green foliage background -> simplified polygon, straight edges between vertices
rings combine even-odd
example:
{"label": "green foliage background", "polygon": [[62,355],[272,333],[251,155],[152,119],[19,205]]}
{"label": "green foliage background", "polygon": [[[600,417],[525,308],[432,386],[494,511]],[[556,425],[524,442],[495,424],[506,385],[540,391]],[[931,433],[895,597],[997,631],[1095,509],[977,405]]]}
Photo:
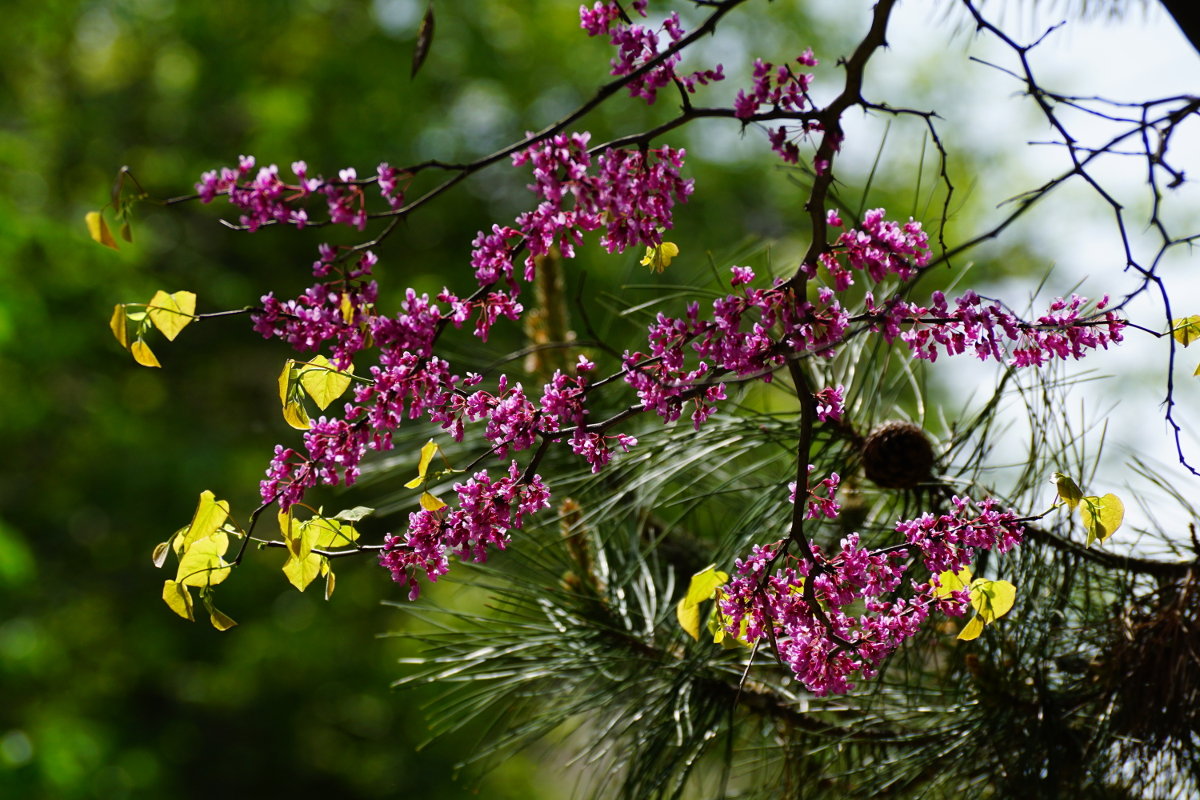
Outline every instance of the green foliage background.
{"label": "green foliage background", "polygon": [[[104,323],[113,303],[147,296],[160,286],[196,289],[206,310],[243,306],[270,288],[291,293],[305,285],[317,237],[236,235],[218,226],[212,211],[146,208],[134,225],[135,244],[113,254],[86,240],[83,213],[102,204],[115,169],[126,163],[157,197],[186,192],[199,174],[249,151],[263,163],[306,158],[315,171],[480,152],[519,134],[537,101],[556,107],[575,99],[563,73],[595,66],[566,56],[580,46],[547,33],[572,27],[569,3],[532,3],[522,17],[502,3],[441,4],[439,42],[419,82],[407,77],[415,4],[347,2],[38,2],[9,3],[0,42],[0,336],[0,426],[6,447],[0,496],[0,796],[29,798],[211,797],[215,791],[260,796],[384,798],[403,791],[429,798],[465,796],[469,786],[449,780],[464,743],[413,753],[427,731],[417,709],[423,693],[388,694],[403,645],[374,636],[399,624],[379,600],[399,597],[383,572],[368,562],[343,565],[337,598],[328,609],[313,591],[300,596],[280,579],[276,557],[260,559],[256,579],[232,583],[222,602],[245,624],[227,636],[174,618],[156,599],[162,576],[150,565],[150,548],[188,517],[200,489],[211,488],[244,514],[255,504],[254,487],[274,443],[290,436],[274,406],[274,377],[285,354],[250,334],[244,319],[194,327],[162,356],[163,371],[138,369],[108,336]],[[440,285],[452,262],[463,263],[474,227],[489,218],[486,199],[466,191],[411,230],[390,280]],[[515,762],[487,779],[480,792],[489,797],[538,797],[536,766]],[[531,47],[556,64],[556,79],[532,90],[532,71],[500,80],[489,66]],[[467,130],[456,125],[453,107],[483,97],[499,115]]]}
{"label": "green foliage background", "polygon": [[[243,624],[228,635],[176,619],[157,599],[163,575],[150,565],[150,548],[187,520],[202,488],[228,499],[244,520],[272,446],[293,436],[278,414],[274,379],[287,352],[256,337],[239,317],[192,326],[175,344],[156,348],[164,370],[137,368],[109,336],[105,322],[114,303],[144,301],[157,289],[196,291],[204,312],[245,306],[270,289],[288,297],[311,282],[307,267],[323,234],[268,230],[250,238],[218,226],[214,209],[140,207],[132,245],[110,253],[87,240],[82,216],[105,202],[111,178],[125,164],[157,198],[186,193],[200,173],[252,152],[262,164],[305,159],[316,172],[482,155],[564,114],[605,79],[609,52],[577,31],[577,4],[556,1],[438,0],[438,38],[418,80],[408,80],[412,40],[423,6],[412,0],[208,0],[11,0],[0,36],[0,316],[0,428],[7,446],[0,496],[0,796],[29,798],[211,797],[216,791],[256,796],[372,798],[408,792],[429,799],[466,795],[469,784],[449,780],[471,740],[448,739],[414,755],[428,732],[419,708],[429,688],[388,694],[406,644],[374,636],[402,624],[380,601],[402,596],[370,560],[341,565],[334,603],[294,592],[277,572],[283,555],[266,553],[222,589],[220,606]],[[703,198],[681,217],[677,239],[693,247],[676,275],[705,274],[704,249],[721,265],[763,236],[779,241],[758,260],[783,259],[804,237],[799,176],[763,169],[762,144],[699,124],[685,136]],[[509,220],[525,205],[524,177],[502,169],[479,177],[415,219],[381,251],[383,293],[466,285],[468,244],[478,228]],[[816,42],[800,4],[777,2],[769,25],[747,15],[727,27],[760,56],[783,59]],[[535,798],[567,794],[532,758],[486,775],[479,796]],[[596,297],[645,278],[634,253],[618,260],[591,253],[579,260]],[[619,102],[586,122],[596,141],[646,127],[671,110]],[[600,325],[614,343],[641,328],[638,321]],[[820,32],[832,54],[848,41],[838,29]],[[396,515],[363,527],[377,537],[400,518]],[[736,89],[730,81],[712,101],[726,104]]]}

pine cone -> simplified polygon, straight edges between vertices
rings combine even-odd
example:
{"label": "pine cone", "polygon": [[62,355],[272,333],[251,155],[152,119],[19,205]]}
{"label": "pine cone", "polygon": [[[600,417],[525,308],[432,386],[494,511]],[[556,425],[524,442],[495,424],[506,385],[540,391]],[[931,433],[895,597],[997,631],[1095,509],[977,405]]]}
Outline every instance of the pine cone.
{"label": "pine cone", "polygon": [[922,429],[913,423],[900,421],[891,421],[879,425],[868,434],[862,446],[862,457],[865,476],[880,487],[890,489],[911,489],[931,480],[935,458],[932,444]]}

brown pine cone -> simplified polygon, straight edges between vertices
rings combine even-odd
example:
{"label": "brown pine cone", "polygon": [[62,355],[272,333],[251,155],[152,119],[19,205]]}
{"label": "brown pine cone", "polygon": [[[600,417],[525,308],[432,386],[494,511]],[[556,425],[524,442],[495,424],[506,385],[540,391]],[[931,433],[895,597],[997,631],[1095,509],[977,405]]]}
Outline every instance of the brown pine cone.
{"label": "brown pine cone", "polygon": [[865,476],[881,488],[894,489],[911,489],[931,480],[935,459],[933,447],[929,439],[921,428],[913,423],[901,421],[889,421],[878,426],[869,433],[862,446],[862,457]]}

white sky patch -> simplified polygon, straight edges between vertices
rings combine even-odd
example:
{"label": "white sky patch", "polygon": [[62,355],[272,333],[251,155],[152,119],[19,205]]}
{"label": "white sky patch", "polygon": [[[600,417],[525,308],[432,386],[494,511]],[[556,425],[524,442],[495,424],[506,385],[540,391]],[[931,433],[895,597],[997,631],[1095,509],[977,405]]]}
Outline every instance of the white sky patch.
{"label": "white sky patch", "polygon": [[[981,165],[969,185],[956,185],[994,206],[1069,169],[1065,148],[1037,143],[1059,139],[1023,89],[1022,82],[990,66],[968,60],[968,55],[1017,72],[1021,68],[1013,51],[988,33],[976,34],[964,11],[922,3],[899,3],[888,31],[889,50],[877,54],[868,67],[867,99],[939,113],[938,127],[950,152],[966,152]],[[1158,4],[1130,11],[1123,19],[1078,20],[1060,4],[1020,4],[1004,16],[996,3],[984,3],[984,13],[1021,44],[1028,44],[1068,16],[1068,22],[1048,36],[1029,56],[1040,86],[1056,92],[1128,103],[1200,92],[1200,57]],[[1155,464],[1167,481],[1191,495],[1200,481],[1177,464],[1176,445],[1162,414],[1167,382],[1167,341],[1130,330],[1123,345],[1068,366],[1069,373],[1113,376],[1081,385],[1073,395],[1076,406],[1063,412],[1106,417],[1105,457],[1090,492],[1124,494],[1130,527],[1149,523],[1127,481],[1143,499],[1155,492],[1126,466],[1133,455]],[[979,254],[1003,252],[1004,236],[1024,241],[1049,273],[1044,290],[1032,304],[1036,314],[1054,297],[1076,288],[1084,296],[1119,298],[1139,284],[1136,274],[1125,271],[1125,256],[1110,205],[1077,178],[1052,194]],[[1106,156],[1090,171],[1125,209],[1129,238],[1136,260],[1149,266],[1161,240],[1146,224],[1151,197],[1146,182],[1146,158]],[[1178,351],[1174,374],[1178,421],[1183,425],[1185,455],[1200,466],[1200,441],[1190,432],[1200,430],[1200,379],[1191,375],[1200,360],[1200,346]],[[1192,251],[1177,246],[1158,268],[1171,296],[1173,317],[1200,313],[1200,277]],[[845,177],[866,175],[882,139],[887,116],[849,114],[841,171]],[[1200,232],[1200,185],[1190,180],[1174,190],[1164,190],[1164,216],[1174,237]],[[1172,139],[1169,159],[1172,166],[1200,179],[1200,120],[1183,124]],[[1064,109],[1062,119],[1081,144],[1100,146],[1128,127]],[[985,400],[995,369],[961,364],[962,357],[932,372],[945,385],[963,386],[965,378],[982,382],[977,392]],[[914,120],[893,124],[885,154],[892,159],[912,158],[919,149],[920,126]],[[864,32],[869,21],[869,3],[850,11],[842,0],[819,0],[814,6],[833,25],[844,26],[848,18]],[[1145,293],[1128,307],[1130,319],[1158,331],[1167,328],[1160,296]],[[1033,288],[1028,278],[980,287],[981,292],[1005,299],[1014,309],[1025,311]],[[1158,520],[1186,540],[1189,516],[1172,501],[1152,502]],[[1004,205],[986,213],[997,223],[1009,209]],[[975,285],[984,275],[972,274],[967,285]],[[954,236],[963,239],[971,232],[955,229]],[[828,64],[835,53],[817,53]]]}

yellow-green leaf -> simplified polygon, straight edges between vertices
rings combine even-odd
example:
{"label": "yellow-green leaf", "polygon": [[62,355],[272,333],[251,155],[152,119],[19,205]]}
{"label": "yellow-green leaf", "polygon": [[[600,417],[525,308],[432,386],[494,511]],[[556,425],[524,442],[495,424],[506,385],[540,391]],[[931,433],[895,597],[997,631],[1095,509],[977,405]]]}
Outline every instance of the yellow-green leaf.
{"label": "yellow-green leaf", "polygon": [[1193,374],[1193,376],[1200,376],[1200,365],[1199,363],[1196,369]]}
{"label": "yellow-green leaf", "polygon": [[978,638],[983,631],[985,626],[983,622],[979,616],[975,616],[970,621],[958,635],[957,638],[964,641],[970,641]]}
{"label": "yellow-green leaf", "polygon": [[291,554],[283,567],[283,571],[288,580],[294,587],[303,592],[312,581],[320,574],[322,557],[316,554],[309,553],[304,558],[298,558]]}
{"label": "yellow-green leaf", "polygon": [[293,516],[290,509],[286,511],[277,512],[277,521],[280,528],[281,534],[285,541],[290,541],[293,535]]}
{"label": "yellow-green leaf", "polygon": [[364,518],[371,515],[375,512],[374,508],[362,506],[358,506],[338,512],[334,517],[334,519],[352,523],[359,521]]}
{"label": "yellow-green leaf", "polygon": [[415,488],[420,485],[425,481],[428,467],[436,453],[438,452],[439,446],[431,439],[422,447],[418,467],[418,476],[405,484],[405,488]]}
{"label": "yellow-green leaf", "polygon": [[338,371],[325,356],[319,355],[300,368],[299,380],[304,389],[322,411],[343,394],[351,383],[352,365],[345,371]]}
{"label": "yellow-green leaf", "polygon": [[336,519],[318,517],[304,523],[315,532],[314,547],[320,549],[325,549],[348,546],[358,539],[359,534],[352,524],[346,523]]}
{"label": "yellow-green leaf", "polygon": [[[732,618],[720,613],[719,606],[709,615],[706,625],[706,629],[712,636],[712,641],[727,650],[741,646],[747,648],[753,648],[754,644],[747,639],[749,620],[744,617],[739,626],[738,636],[730,636],[726,629]],[[714,595],[714,599],[718,601],[722,598],[722,593],[718,590]]]}
{"label": "yellow-green leaf", "polygon": [[283,416],[286,422],[293,428],[299,430],[307,430],[311,428],[312,424],[309,416],[301,403],[297,402],[289,402],[283,408]]}
{"label": "yellow-green leaf", "polygon": [[[332,569],[328,569],[326,575],[325,600],[329,601],[334,591],[336,582],[335,575]],[[328,561],[326,558],[326,565]]]}
{"label": "yellow-green leaf", "polygon": [[995,581],[983,579],[978,579],[971,584],[971,603],[984,623],[989,624],[1000,618],[1010,611],[1015,601],[1016,587],[1008,581]]}
{"label": "yellow-green leaf", "polygon": [[311,428],[311,420],[301,400],[302,396],[298,386],[299,368],[296,361],[288,358],[278,379],[279,392],[282,411],[285,421],[292,427],[299,430],[307,430]]}
{"label": "yellow-green leaf", "polygon": [[1090,496],[1083,498],[1079,506],[1081,517],[1088,534],[1087,546],[1098,540],[1102,542],[1108,539],[1119,528],[1123,521],[1124,509],[1122,501],[1112,493],[1099,497]]}
{"label": "yellow-green leaf", "polygon": [[1192,342],[1200,338],[1200,315],[1195,315],[1187,317],[1172,320],[1171,333],[1174,339],[1184,347],[1186,347]]}
{"label": "yellow-green leaf", "polygon": [[120,236],[128,243],[132,243],[133,240],[130,222],[125,221],[120,228]]}
{"label": "yellow-green leaf", "polygon": [[189,590],[183,585],[173,580],[168,579],[164,583],[162,598],[170,608],[181,617],[190,621],[194,621],[193,610],[193,601]]}
{"label": "yellow-green leaf", "polygon": [[114,336],[123,348],[129,349],[129,344],[127,334],[126,313],[124,304],[119,304],[114,307],[114,311],[110,321],[110,328]]}
{"label": "yellow-green leaf", "polygon": [[136,362],[144,366],[157,368],[162,366],[161,365],[149,347],[142,338],[137,338],[130,346],[130,350]]}
{"label": "yellow-green leaf", "polygon": [[210,612],[210,620],[213,627],[220,631],[225,631],[237,625],[236,621],[226,615],[218,609],[212,608]]}
{"label": "yellow-green leaf", "polygon": [[421,494],[420,501],[421,508],[427,511],[434,512],[446,507],[448,505],[432,494],[426,491]]}
{"label": "yellow-green leaf", "polygon": [[278,378],[279,392],[281,406],[285,407],[288,403],[291,390],[296,378],[295,361],[289,358],[285,363],[283,370]]}
{"label": "yellow-green leaf", "polygon": [[689,606],[696,606],[702,601],[712,599],[718,587],[728,582],[729,574],[715,569],[715,565],[709,565],[691,577],[687,591],[682,601]]}
{"label": "yellow-green leaf", "polygon": [[228,547],[228,535],[221,530],[210,535],[192,542],[180,559],[176,577],[176,581],[185,585],[201,587],[219,584],[227,578],[231,570],[230,565],[222,558]]}
{"label": "yellow-green leaf", "polygon": [[288,549],[293,558],[304,559],[308,557],[315,545],[318,534],[318,529],[312,525],[312,519],[297,523],[293,520],[291,528],[291,535],[287,537]]}
{"label": "yellow-green leaf", "polygon": [[211,535],[221,529],[229,515],[229,505],[227,501],[217,500],[211,491],[206,490],[201,493],[190,524],[184,529],[173,537],[174,546],[176,554],[181,557],[193,542]]}
{"label": "yellow-green leaf", "polygon": [[966,589],[970,586],[972,573],[969,567],[964,567],[957,572],[946,571],[938,575],[938,585],[934,593],[936,597],[947,597],[953,592]]}
{"label": "yellow-green leaf", "polygon": [[85,216],[85,222],[87,226],[89,234],[94,241],[115,250],[119,248],[105,220],[100,212],[88,212]]}
{"label": "yellow-green leaf", "polygon": [[182,329],[188,325],[194,318],[196,295],[188,291],[178,291],[171,295],[159,289],[151,299],[147,309],[151,322],[169,341],[173,341]]}
{"label": "yellow-green leaf", "polygon": [[676,613],[677,619],[681,627],[694,639],[699,641],[700,637],[700,612],[698,604],[688,604],[686,596],[680,600],[676,608]]}
{"label": "yellow-green leaf", "polygon": [[944,593],[940,590],[936,593],[940,595],[965,587],[969,581],[971,607],[975,608],[976,614],[957,636],[958,640],[969,641],[978,638],[987,625],[992,623],[1010,611],[1015,601],[1016,589],[1010,582],[981,579],[970,581],[970,570],[965,568],[958,573],[942,573],[938,578],[943,581],[943,587],[953,586]]}
{"label": "yellow-green leaf", "polygon": [[671,262],[674,257],[678,256],[680,251],[678,246],[671,242],[662,242],[659,246],[647,247],[645,257],[640,261],[641,265],[650,267],[654,271],[661,273]]}
{"label": "yellow-green leaf", "polygon": [[1073,511],[1083,498],[1082,491],[1076,482],[1068,476],[1061,473],[1054,473],[1052,476],[1052,481],[1057,488],[1059,499]]}

